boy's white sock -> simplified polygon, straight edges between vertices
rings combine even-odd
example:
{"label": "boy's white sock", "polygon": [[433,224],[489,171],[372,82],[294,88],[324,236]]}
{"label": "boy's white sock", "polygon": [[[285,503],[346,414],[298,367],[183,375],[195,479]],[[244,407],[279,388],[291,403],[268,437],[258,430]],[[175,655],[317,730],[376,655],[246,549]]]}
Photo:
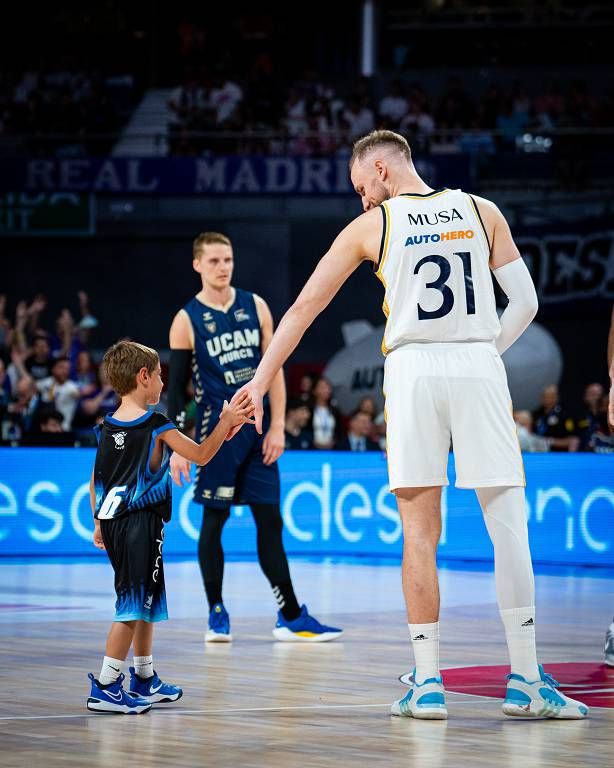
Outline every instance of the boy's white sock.
{"label": "boy's white sock", "polygon": [[101,685],[108,685],[114,683],[119,678],[125,661],[104,656],[100,674],[98,679]]}
{"label": "boy's white sock", "polygon": [[153,667],[153,655],[147,656],[134,656],[133,659],[135,671],[138,676],[144,679],[147,679],[153,676],[154,672]]}

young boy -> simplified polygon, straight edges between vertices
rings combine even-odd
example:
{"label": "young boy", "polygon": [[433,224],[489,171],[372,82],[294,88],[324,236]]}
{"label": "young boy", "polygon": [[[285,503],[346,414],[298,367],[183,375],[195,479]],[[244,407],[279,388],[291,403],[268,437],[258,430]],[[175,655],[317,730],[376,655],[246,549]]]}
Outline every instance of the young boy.
{"label": "young boy", "polygon": [[[231,406],[225,402],[217,426],[200,445],[183,435],[167,417],[146,407],[158,403],[163,386],[159,357],[155,350],[131,341],[120,341],[106,352],[103,363],[111,384],[121,399],[120,407],[96,429],[98,448],[90,485],[90,498],[95,521],[93,541],[98,548],[106,550],[115,573],[116,615],[107,639],[105,655],[98,680],[90,673],[91,691],[86,707],[93,712],[135,714],[148,711],[153,703],[175,701],[182,696],[182,688],[161,681],[153,668],[152,650],[153,622],[167,619],[162,550],[164,535],[163,524],[171,517],[171,484],[169,470],[170,451],[174,451],[202,466],[213,457],[233,427],[249,422],[254,409],[248,396]],[[134,667],[130,667],[130,691],[124,691],[122,667],[131,645],[134,651]]]}

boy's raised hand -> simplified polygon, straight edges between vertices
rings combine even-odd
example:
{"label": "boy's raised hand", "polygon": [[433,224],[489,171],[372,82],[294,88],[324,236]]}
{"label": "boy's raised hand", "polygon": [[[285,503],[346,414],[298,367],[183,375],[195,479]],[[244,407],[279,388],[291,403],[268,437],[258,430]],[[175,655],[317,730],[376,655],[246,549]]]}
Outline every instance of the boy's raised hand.
{"label": "boy's raised hand", "polygon": [[244,392],[236,400],[229,402],[224,400],[223,408],[219,419],[226,419],[229,423],[229,433],[231,437],[236,431],[245,423],[254,424],[255,422],[253,418],[255,407],[248,392]]}

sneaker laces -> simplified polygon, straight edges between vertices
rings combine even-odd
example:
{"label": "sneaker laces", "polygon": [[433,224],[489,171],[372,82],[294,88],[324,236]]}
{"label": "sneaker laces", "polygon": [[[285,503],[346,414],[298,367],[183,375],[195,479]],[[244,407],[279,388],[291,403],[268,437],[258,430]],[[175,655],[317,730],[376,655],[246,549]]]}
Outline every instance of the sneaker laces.
{"label": "sneaker laces", "polygon": [[542,670],[542,681],[548,685],[553,688],[558,688],[560,684],[548,673]]}

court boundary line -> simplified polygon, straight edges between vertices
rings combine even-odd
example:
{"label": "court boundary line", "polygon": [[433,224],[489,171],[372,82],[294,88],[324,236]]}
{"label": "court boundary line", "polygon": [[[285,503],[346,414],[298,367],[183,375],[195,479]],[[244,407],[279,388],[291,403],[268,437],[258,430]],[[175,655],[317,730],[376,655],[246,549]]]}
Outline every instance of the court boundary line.
{"label": "court boundary line", "polygon": [[[388,701],[384,703],[352,704],[283,705],[263,707],[200,709],[191,710],[164,708],[152,708],[148,714],[202,715],[230,715],[248,713],[298,711],[310,711],[344,709],[389,708],[392,702]],[[92,712],[86,710],[83,714],[37,715],[22,715],[0,716],[0,722],[45,720],[76,719],[93,717],[100,718],[101,714]],[[445,692],[473,699],[497,701],[491,697],[455,692]],[[454,705],[479,703],[469,699],[456,701]]]}

